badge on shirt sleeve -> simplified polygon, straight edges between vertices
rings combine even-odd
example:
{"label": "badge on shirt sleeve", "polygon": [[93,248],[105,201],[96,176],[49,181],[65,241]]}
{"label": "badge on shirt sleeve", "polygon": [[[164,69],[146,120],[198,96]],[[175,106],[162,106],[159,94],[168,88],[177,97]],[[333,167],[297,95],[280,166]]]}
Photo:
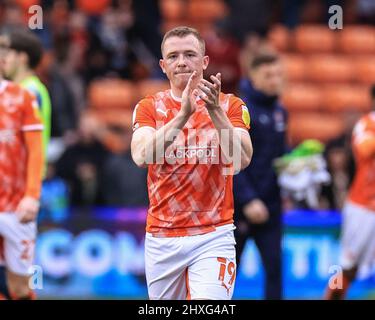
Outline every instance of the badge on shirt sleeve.
{"label": "badge on shirt sleeve", "polygon": [[40,111],[38,102],[34,99],[33,98],[31,103],[34,115],[35,118],[40,119],[41,119],[41,113]]}
{"label": "badge on shirt sleeve", "polygon": [[242,105],[242,119],[244,123],[247,127],[250,125],[250,115],[248,109],[245,105]]}

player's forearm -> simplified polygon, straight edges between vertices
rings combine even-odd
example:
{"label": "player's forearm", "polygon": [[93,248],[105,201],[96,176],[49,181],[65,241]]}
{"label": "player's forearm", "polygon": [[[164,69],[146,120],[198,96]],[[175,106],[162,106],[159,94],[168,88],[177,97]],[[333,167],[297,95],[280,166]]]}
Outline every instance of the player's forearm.
{"label": "player's forearm", "polygon": [[165,150],[172,144],[188,120],[190,116],[178,113],[175,118],[159,129],[152,134],[149,139],[146,138],[144,146],[144,152],[142,152],[143,161],[146,165],[154,163],[160,163],[163,159],[165,154]]}
{"label": "player's forearm", "polygon": [[241,131],[234,128],[227,116],[225,112],[222,108],[216,108],[214,109],[208,109],[208,111],[216,129],[217,129],[219,136],[220,146],[224,156],[229,162],[230,158],[235,166],[235,171],[241,170],[248,166],[251,160],[252,154],[252,146],[251,141],[249,136],[242,135]]}
{"label": "player's forearm", "polygon": [[242,170],[246,168],[250,164],[252,157],[253,153],[253,149],[252,144],[249,133],[248,132],[244,132],[241,130],[236,130],[235,128],[234,132],[239,135],[240,135],[241,153],[241,166],[240,170]]}
{"label": "player's forearm", "polygon": [[44,167],[44,156],[42,140],[42,131],[29,131],[24,134],[26,144],[27,152],[27,175],[25,196],[29,196],[36,199],[39,199],[41,191],[43,171]]}

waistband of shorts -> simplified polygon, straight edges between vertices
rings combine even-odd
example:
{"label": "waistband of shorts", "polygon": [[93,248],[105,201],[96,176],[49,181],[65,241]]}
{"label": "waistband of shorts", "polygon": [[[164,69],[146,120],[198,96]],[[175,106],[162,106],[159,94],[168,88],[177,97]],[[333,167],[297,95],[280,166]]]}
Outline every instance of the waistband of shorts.
{"label": "waistband of shorts", "polygon": [[[227,224],[226,224],[214,227],[215,229],[215,230],[205,233],[202,234],[190,235],[191,237],[196,236],[201,236],[212,233],[222,231],[232,231],[236,229],[236,227],[233,223],[229,223]],[[156,237],[153,233],[147,232],[145,233],[146,237],[167,238],[178,238],[182,236],[168,237],[161,237],[156,235]],[[184,237],[183,235],[182,237]],[[189,235],[188,236],[189,238]]]}
{"label": "waistband of shorts", "polygon": [[236,229],[235,225],[233,223],[229,223],[229,224],[222,225],[215,227],[215,231],[212,232],[223,230],[231,231]]}
{"label": "waistband of shorts", "polygon": [[344,204],[343,210],[346,208],[344,207],[350,206],[348,207],[353,207],[364,212],[371,214],[375,214],[375,211],[363,205],[353,201],[350,199],[348,199]]}

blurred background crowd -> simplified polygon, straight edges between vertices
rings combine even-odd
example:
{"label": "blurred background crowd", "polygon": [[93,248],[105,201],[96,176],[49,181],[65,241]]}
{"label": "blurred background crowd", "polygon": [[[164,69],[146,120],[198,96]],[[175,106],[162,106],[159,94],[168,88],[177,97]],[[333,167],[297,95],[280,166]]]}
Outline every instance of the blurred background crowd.
{"label": "blurred background crowd", "polygon": [[[371,99],[370,88],[375,82],[375,2],[370,0],[121,0],[0,0],[0,32],[19,27],[27,27],[32,13],[27,12],[34,3],[43,9],[43,28],[33,30],[43,42],[44,55],[36,73],[47,87],[51,97],[52,111],[52,137],[48,152],[48,173],[43,185],[41,218],[50,218],[55,222],[64,222],[71,208],[88,208],[146,208],[148,204],[146,170],[138,168],[131,159],[130,150],[132,113],[137,102],[145,96],[170,87],[159,66],[161,40],[164,33],[175,26],[185,25],[197,28],[205,39],[210,62],[206,75],[222,72],[223,92],[239,94],[240,80],[246,78],[249,66],[256,55],[263,53],[278,54],[282,60],[285,83],[281,100],[288,112],[288,143],[291,149],[306,139],[317,139],[326,145],[324,154],[332,181],[322,189],[319,200],[319,210],[341,210],[355,170],[350,143],[353,125],[361,116],[375,107],[375,102]],[[39,260],[44,261],[43,267],[52,274],[60,275],[59,251],[51,261],[46,258],[51,251],[44,244],[47,238],[43,236]],[[343,10],[343,29],[330,30],[327,23],[333,14],[328,12],[331,5],[339,5]],[[122,251],[135,265],[136,274],[143,274],[142,258],[133,259],[127,252],[137,253],[135,244],[126,237],[120,238],[131,249]],[[137,211],[133,211],[127,216],[114,213],[117,220],[130,226]],[[292,209],[294,204],[286,199],[283,203],[285,212]],[[251,263],[245,259],[244,274],[251,274]],[[54,238],[60,246],[62,234],[56,233]],[[131,287],[131,280],[126,277],[123,288]],[[99,211],[97,216],[106,218],[109,213]],[[85,229],[79,223],[73,232]],[[79,294],[81,284],[73,289]],[[143,212],[138,218],[144,223]],[[132,291],[130,295],[145,295]],[[112,285],[110,295],[117,288]],[[123,267],[127,271],[128,265],[124,262]],[[143,226],[138,235],[143,235]]]}
{"label": "blurred background crowd", "polygon": [[[375,80],[375,3],[370,0],[325,1],[293,0],[268,1],[246,0],[95,0],[2,0],[0,7],[0,28],[4,30],[17,26],[26,25],[29,17],[28,8],[35,3],[43,7],[43,28],[34,30],[43,42],[45,53],[37,73],[49,89],[52,102],[52,141],[49,151],[49,180],[59,176],[68,187],[69,203],[75,205],[147,206],[146,172],[133,164],[129,152],[132,110],[141,97],[169,87],[158,65],[161,39],[164,32],[177,25],[195,26],[204,36],[211,61],[207,75],[220,71],[223,76],[223,91],[237,93],[239,82],[253,56],[260,52],[280,52],[283,59],[287,83],[282,99],[289,112],[289,139],[292,146],[307,138],[316,138],[325,143],[329,169],[333,175],[332,185],[324,189],[321,206],[340,209],[353,173],[354,166],[350,153],[350,133],[354,122],[371,107],[369,87]],[[343,6],[344,30],[330,30],[327,26],[330,15],[327,9],[333,4]]]}

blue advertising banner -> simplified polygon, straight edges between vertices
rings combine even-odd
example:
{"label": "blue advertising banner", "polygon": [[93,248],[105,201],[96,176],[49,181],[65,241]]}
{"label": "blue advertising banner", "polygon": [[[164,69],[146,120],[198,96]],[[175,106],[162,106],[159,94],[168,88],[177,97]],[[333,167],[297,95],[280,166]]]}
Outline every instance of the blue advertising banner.
{"label": "blue advertising banner", "polygon": [[[43,284],[36,291],[40,298],[68,298],[89,299],[102,298],[125,299],[147,299],[147,291],[144,272],[144,234],[146,214],[146,208],[121,209],[107,208],[98,208],[90,210],[68,210],[64,218],[44,215],[40,221],[39,234],[36,251],[36,264],[43,274]],[[340,213],[331,211],[310,211],[296,210],[284,214],[283,262],[284,296],[288,299],[320,299],[329,279],[337,270],[339,243]],[[249,240],[244,251],[241,265],[238,269],[234,299],[261,299],[263,295],[263,271],[259,255],[252,240]],[[349,298],[369,299],[375,297],[375,272],[364,279],[357,280],[349,292]]]}

